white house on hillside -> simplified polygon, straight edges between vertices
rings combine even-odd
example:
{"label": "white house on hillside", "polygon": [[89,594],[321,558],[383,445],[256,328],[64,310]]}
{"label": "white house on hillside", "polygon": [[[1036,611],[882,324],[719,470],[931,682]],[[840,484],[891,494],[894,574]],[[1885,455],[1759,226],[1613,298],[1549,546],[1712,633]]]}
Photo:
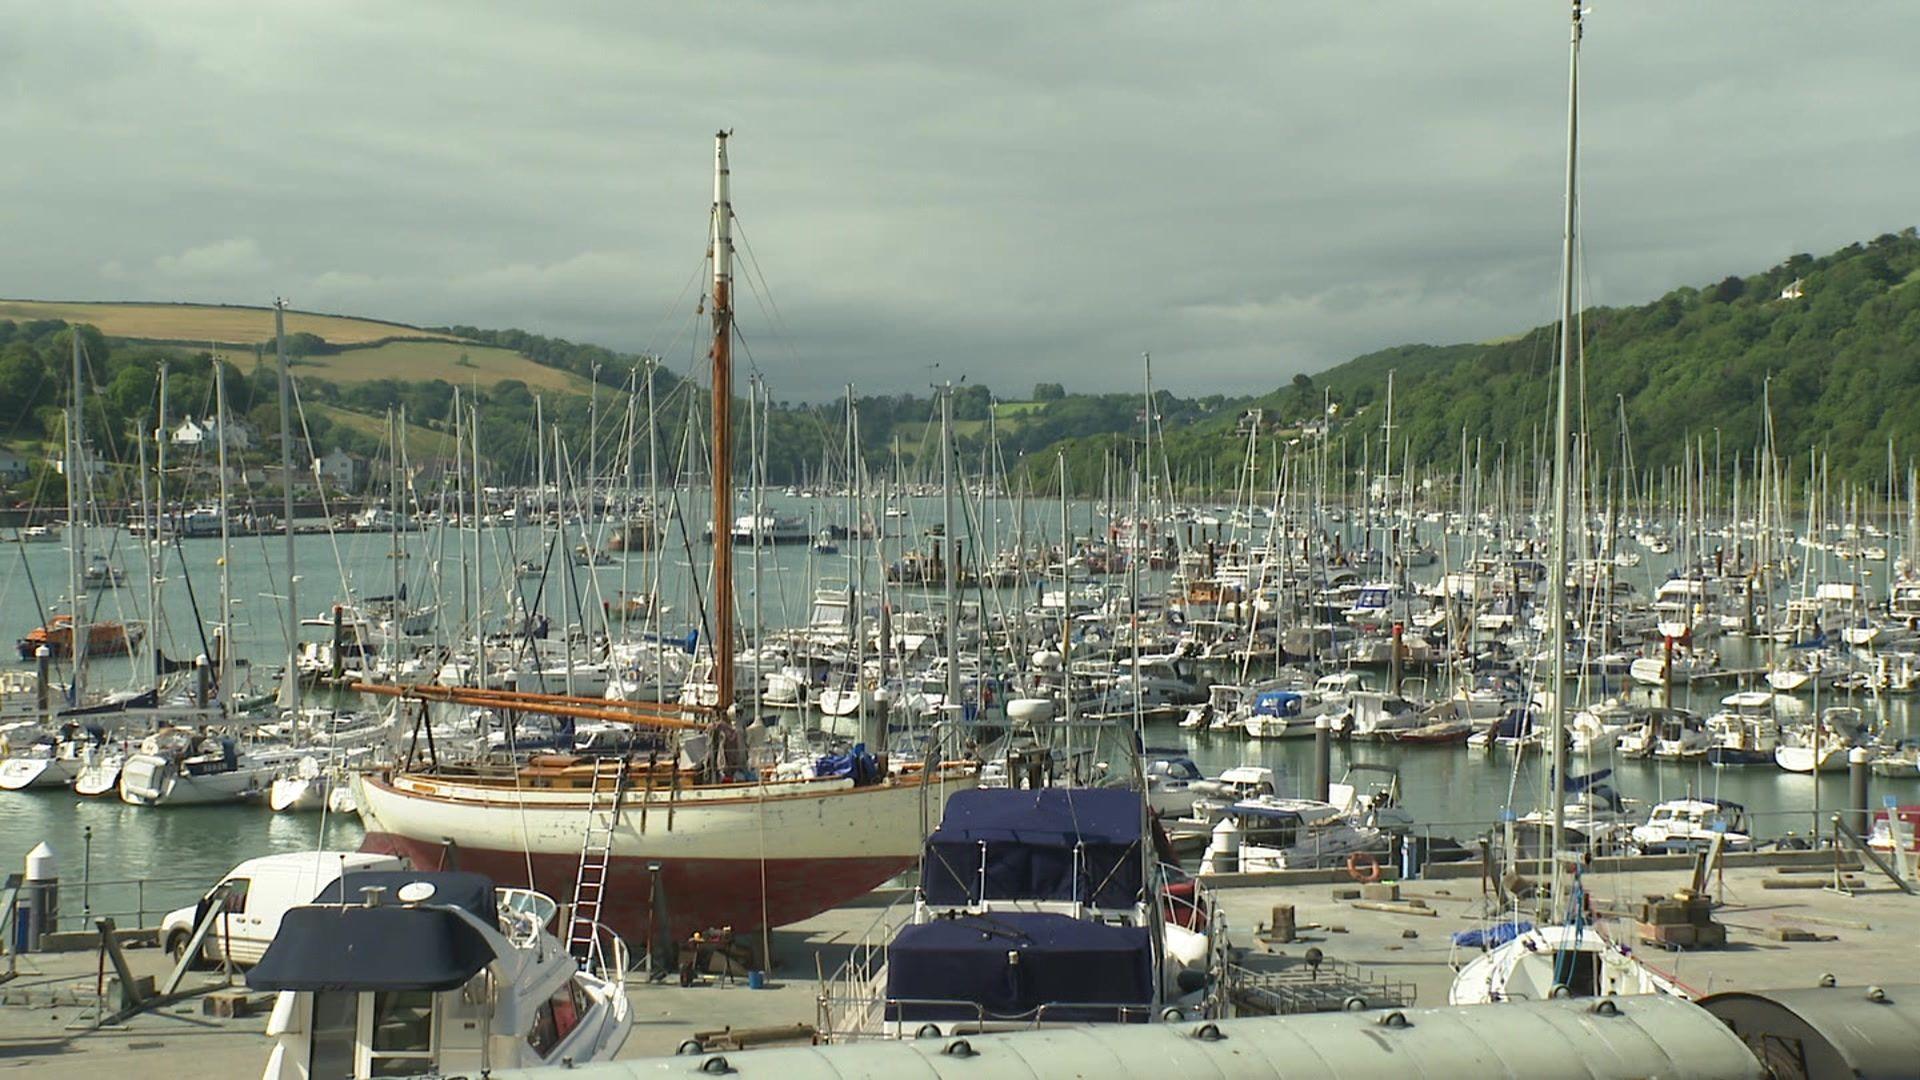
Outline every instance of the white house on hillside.
{"label": "white house on hillside", "polygon": [[[217,446],[219,430],[219,421],[217,417],[207,417],[200,420],[189,418],[173,430],[169,437],[172,444],[178,446]],[[226,443],[229,450],[243,451],[252,449],[256,443],[250,424],[238,419],[229,419]]]}
{"label": "white house on hillside", "polygon": [[339,491],[357,491],[365,470],[364,462],[340,448],[336,448],[314,461],[313,468],[316,475],[323,483]]}

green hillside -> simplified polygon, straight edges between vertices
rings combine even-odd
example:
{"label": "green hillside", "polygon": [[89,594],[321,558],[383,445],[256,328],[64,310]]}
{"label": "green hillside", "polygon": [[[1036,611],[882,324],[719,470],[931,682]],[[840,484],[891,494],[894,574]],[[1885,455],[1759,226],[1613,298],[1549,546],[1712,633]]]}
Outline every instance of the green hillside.
{"label": "green hillside", "polygon": [[[1687,445],[1719,445],[1726,458],[1749,456],[1761,441],[1763,388],[1769,387],[1777,450],[1802,459],[1811,447],[1829,453],[1835,477],[1881,483],[1889,440],[1903,461],[1920,453],[1920,410],[1909,405],[1920,384],[1920,240],[1911,228],[1819,257],[1797,253],[1765,272],[1674,290],[1652,303],[1585,312],[1575,420],[1605,464],[1613,462],[1624,414],[1637,466],[1656,469],[1676,465]],[[1331,414],[1329,437],[1350,469],[1381,455],[1387,379],[1393,373],[1395,460],[1451,472],[1463,436],[1524,462],[1548,427],[1556,348],[1552,326],[1474,344],[1401,346],[1377,351],[1257,396],[1155,394],[1157,468],[1190,494],[1233,488],[1252,454],[1258,484],[1267,485],[1278,458],[1314,446],[1303,427]],[[616,453],[619,403],[640,358],[515,330],[430,328],[303,314],[290,337],[295,372],[318,446],[378,452],[388,409],[406,408],[416,457],[442,452],[456,389],[481,407],[481,453],[509,478],[531,471],[536,411],[576,450],[586,446],[590,378],[601,381],[601,461]],[[80,329],[89,359],[89,431],[121,439],[156,406],[157,367],[171,363],[170,414],[211,411],[211,352],[129,335],[225,335],[231,406],[265,431],[277,427],[276,376],[259,346],[272,330],[264,309],[0,301],[0,443],[25,447],[59,439],[70,329],[53,314],[100,320]],[[1055,490],[1062,456],[1076,493],[1120,485],[1138,460],[1146,410],[1138,393],[1072,394],[1049,382],[1002,401],[986,386],[968,382],[954,390],[953,415],[963,464],[976,471],[990,435],[999,441],[995,456],[1036,491]],[[843,476],[844,402],[779,404],[766,418],[767,478],[790,484],[826,469]],[[938,474],[930,423],[939,410],[927,396],[878,394],[858,398],[862,455],[875,476],[900,463],[915,480]],[[678,469],[685,423],[705,424],[698,393],[675,375],[654,371],[662,445]]]}
{"label": "green hillside", "polygon": [[[1763,273],[1674,290],[1646,306],[1590,309],[1583,318],[1584,379],[1575,383],[1573,401],[1596,448],[1618,446],[1622,411],[1637,462],[1655,468],[1677,464],[1688,441],[1712,447],[1717,434],[1725,455],[1748,455],[1762,442],[1764,389],[1769,387],[1776,446],[1781,454],[1802,456],[1813,446],[1830,453],[1835,475],[1865,482],[1883,479],[1889,439],[1902,460],[1920,453],[1920,411],[1911,406],[1920,384],[1920,241],[1912,228],[1818,258],[1798,253]],[[1556,351],[1553,327],[1541,327],[1499,343],[1445,347],[1409,346],[1360,357],[1316,376],[1315,385],[1329,390],[1346,412],[1340,431],[1351,444],[1380,435],[1387,370],[1395,373],[1395,446],[1411,448],[1413,460],[1451,464],[1463,433],[1523,449],[1549,424]]]}

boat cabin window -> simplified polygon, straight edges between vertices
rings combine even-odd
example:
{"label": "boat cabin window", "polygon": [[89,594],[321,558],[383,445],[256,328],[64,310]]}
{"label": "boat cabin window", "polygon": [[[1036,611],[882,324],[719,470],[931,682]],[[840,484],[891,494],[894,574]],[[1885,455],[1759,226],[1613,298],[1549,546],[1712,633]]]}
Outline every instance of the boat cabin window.
{"label": "boat cabin window", "polygon": [[1276,848],[1290,848],[1298,841],[1299,819],[1291,816],[1258,816],[1245,819],[1242,846],[1254,846]]}
{"label": "boat cabin window", "polygon": [[581,989],[573,979],[559,989],[536,1010],[534,1023],[526,1037],[526,1041],[535,1054],[544,1059],[576,1028],[590,1003]]}
{"label": "boat cabin window", "polygon": [[1192,781],[1202,779],[1202,775],[1193,763],[1185,759],[1161,759],[1150,762],[1148,768],[1148,776],[1164,777],[1170,780]]}
{"label": "boat cabin window", "polygon": [[433,1054],[433,1028],[434,994],[427,990],[378,991],[372,994],[371,1027],[369,1042],[369,1076],[411,1075],[430,1070]]}
{"label": "boat cabin window", "polygon": [[324,991],[313,994],[310,1028],[312,1034],[308,1075],[312,1077],[350,1077],[355,1075],[359,1002],[359,994],[351,991]]}

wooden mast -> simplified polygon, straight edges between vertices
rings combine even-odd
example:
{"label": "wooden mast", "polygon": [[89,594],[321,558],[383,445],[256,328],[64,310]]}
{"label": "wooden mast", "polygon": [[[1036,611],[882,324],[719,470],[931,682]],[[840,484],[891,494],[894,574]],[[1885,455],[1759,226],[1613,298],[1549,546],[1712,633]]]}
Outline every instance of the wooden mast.
{"label": "wooden mast", "polygon": [[731,410],[731,318],[732,250],[730,223],[729,174],[726,143],[730,133],[723,130],[716,134],[714,194],[711,259],[714,273],[712,292],[712,429],[711,480],[713,493],[714,627],[712,646],[717,694],[715,708],[723,713],[734,704],[733,528]]}

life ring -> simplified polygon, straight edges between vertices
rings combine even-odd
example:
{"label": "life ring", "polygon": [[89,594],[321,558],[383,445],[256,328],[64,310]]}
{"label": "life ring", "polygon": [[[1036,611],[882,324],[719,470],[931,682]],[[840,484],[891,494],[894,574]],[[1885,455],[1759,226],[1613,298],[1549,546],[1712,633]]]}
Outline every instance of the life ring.
{"label": "life ring", "polygon": [[623,670],[622,675],[625,680],[632,683],[637,683],[641,681],[641,673],[637,665],[630,665]]}
{"label": "life ring", "polygon": [[1371,884],[1379,881],[1381,877],[1381,868],[1376,858],[1368,852],[1356,851],[1349,854],[1346,860],[1345,867],[1348,876],[1354,881],[1361,884]]}

